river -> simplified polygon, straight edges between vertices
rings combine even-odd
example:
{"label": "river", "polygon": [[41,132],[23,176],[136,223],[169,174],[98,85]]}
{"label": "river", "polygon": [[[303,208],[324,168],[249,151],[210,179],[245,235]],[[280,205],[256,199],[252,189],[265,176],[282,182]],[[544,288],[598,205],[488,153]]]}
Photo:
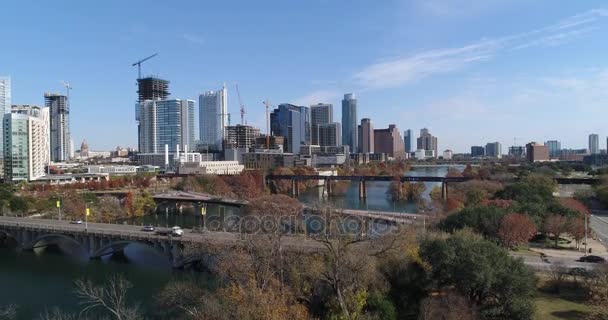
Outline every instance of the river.
{"label": "river", "polygon": [[[199,281],[209,282],[204,275],[183,271],[172,271],[168,259],[158,255],[151,249],[141,245],[129,245],[125,250],[124,257],[117,257],[101,260],[88,260],[77,252],[69,254],[51,250],[32,252],[18,252],[12,249],[0,248],[0,305],[15,304],[19,306],[18,319],[30,320],[46,310],[55,307],[71,312],[79,310],[78,302],[73,293],[75,279],[89,279],[99,282],[114,274],[123,274],[133,285],[129,295],[132,301],[140,302],[145,311],[153,313],[154,298],[166,283],[172,279],[190,277]],[[356,184],[349,186],[346,195],[327,198],[322,197],[316,188],[300,195],[301,202],[311,205],[319,203],[330,204],[335,207],[351,208],[400,212],[413,212],[417,209],[415,203],[401,202],[391,202],[386,195],[388,182],[368,182],[367,187],[368,197],[367,201],[360,201]],[[185,227],[196,227],[201,225],[200,215],[195,214],[191,209],[184,209],[183,214],[176,215],[160,207],[158,213],[127,222],[130,223],[163,226],[179,225]],[[430,176],[445,176],[448,169],[445,165],[435,167],[415,167],[405,175]],[[238,209],[229,207],[208,206],[208,216],[213,217],[239,215]],[[436,184],[427,182],[426,194],[428,194]]]}

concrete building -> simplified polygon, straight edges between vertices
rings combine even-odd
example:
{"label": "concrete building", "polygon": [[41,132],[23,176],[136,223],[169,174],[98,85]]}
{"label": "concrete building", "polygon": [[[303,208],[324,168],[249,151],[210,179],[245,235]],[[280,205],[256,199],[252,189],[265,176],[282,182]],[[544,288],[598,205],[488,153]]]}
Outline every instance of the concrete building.
{"label": "concrete building", "polygon": [[295,156],[290,153],[284,153],[277,150],[266,150],[258,149],[251,152],[247,153],[243,155],[243,162],[246,169],[255,170],[269,170],[278,167],[294,167]]}
{"label": "concrete building", "polygon": [[251,126],[238,124],[234,126],[226,126],[226,133],[224,143],[224,149],[243,148],[251,148],[255,147],[255,142],[258,137],[260,137],[260,129]]}
{"label": "concrete building", "polygon": [[368,118],[362,118],[358,129],[359,141],[359,153],[375,153],[374,136],[374,130],[372,121]]}
{"label": "concrete building", "polygon": [[589,137],[589,141],[588,146],[589,154],[598,154],[600,153],[599,146],[599,135],[597,134],[590,134]]}
{"label": "concrete building", "polygon": [[33,105],[14,105],[11,109],[11,113],[5,115],[3,121],[3,126],[5,130],[4,139],[4,144],[6,147],[4,150],[4,169],[7,181],[12,181],[27,180],[25,181],[37,180],[45,175],[46,168],[50,162],[50,150],[49,109]]}
{"label": "concrete building", "polygon": [[448,149],[443,151],[443,159],[446,160],[451,160],[453,157],[453,151]]}
{"label": "concrete building", "polygon": [[234,175],[239,174],[244,170],[244,166],[238,163],[238,161],[205,161],[200,163],[192,162],[188,162],[181,164],[178,168],[178,174],[190,174],[213,175]]}
{"label": "concrete building", "polygon": [[404,136],[403,134],[405,152],[409,154],[410,153],[415,150],[412,150],[413,145],[412,140],[413,142],[413,137],[412,130],[410,129],[404,131]]}
{"label": "concrete building", "polygon": [[169,146],[169,152],[174,153],[180,150],[184,150],[186,146],[193,146],[195,141],[194,130],[194,100],[173,99],[168,100],[146,100],[141,103],[137,104],[136,119],[139,125],[139,153],[163,153],[165,144]]}
{"label": "concrete building", "polygon": [[311,144],[311,135],[310,112],[309,107],[297,106],[290,104],[280,104],[272,113],[270,116],[271,129],[272,135],[278,136],[282,136],[285,138],[284,145],[284,150],[287,152],[297,154],[299,151],[301,145],[306,145]]}
{"label": "concrete building", "polygon": [[559,141],[555,140],[548,140],[550,141],[546,141],[545,145],[548,147],[549,153],[550,158],[559,158],[561,149],[561,144]]}
{"label": "concrete building", "polygon": [[208,91],[200,95],[199,96],[199,131],[201,144],[202,143],[221,151],[223,141],[225,136],[225,130],[228,123],[227,98],[227,90],[225,84],[219,91]]}
{"label": "concrete building", "polygon": [[526,144],[526,152],[527,160],[530,162],[548,161],[550,160],[548,147],[546,145],[542,145],[535,142],[531,142],[531,143]]}
{"label": "concrete building", "polygon": [[69,160],[72,152],[71,147],[71,139],[69,117],[69,104],[68,97],[64,95],[53,93],[45,93],[45,105],[49,110],[50,134],[50,145],[51,161],[58,162],[64,162]]}
{"label": "concrete building", "polygon": [[138,166],[124,165],[91,165],[86,167],[88,174],[107,174],[111,176],[128,175],[136,174],[138,171]]}
{"label": "concrete building", "polygon": [[[271,136],[267,137],[264,135],[262,135],[256,139],[255,144],[255,148],[258,149],[272,149],[279,150],[279,148],[282,152],[284,150],[285,138],[281,136]],[[268,146],[265,144],[268,143]]]}
{"label": "concrete building", "polygon": [[357,101],[353,93],[349,93],[344,95],[344,99],[342,101],[342,145],[348,145],[350,150],[353,152],[359,150],[357,126],[358,119],[357,116]]}
{"label": "concrete building", "polygon": [[351,153],[350,155],[350,159],[352,164],[366,164],[372,162],[383,162],[387,161],[387,155],[383,153]]}
{"label": "concrete building", "polygon": [[428,129],[427,128],[423,128],[420,132],[420,136],[417,140],[417,149],[420,150],[432,151],[434,152],[434,156],[436,157],[438,153],[438,148],[437,137],[431,135]]}
{"label": "concrete building", "polygon": [[472,146],[471,149],[471,157],[481,157],[485,156],[485,148],[482,146]]}
{"label": "concrete building", "polygon": [[[11,114],[11,78],[8,76],[0,76],[0,118],[7,114]],[[4,156],[4,138],[3,136],[5,131],[2,127],[2,134],[0,134],[0,161],[1,163]],[[0,164],[0,171],[3,171],[4,165]],[[4,176],[4,172],[0,172],[0,176]]]}
{"label": "concrete building", "polygon": [[395,124],[390,124],[387,129],[374,129],[374,151],[378,153],[386,153],[390,157],[398,159],[404,159],[405,155],[404,148],[404,144],[398,129]]}
{"label": "concrete building", "polygon": [[485,147],[485,156],[488,157],[497,158],[501,158],[502,156],[502,147],[500,142],[494,142],[490,143],[487,143]]}

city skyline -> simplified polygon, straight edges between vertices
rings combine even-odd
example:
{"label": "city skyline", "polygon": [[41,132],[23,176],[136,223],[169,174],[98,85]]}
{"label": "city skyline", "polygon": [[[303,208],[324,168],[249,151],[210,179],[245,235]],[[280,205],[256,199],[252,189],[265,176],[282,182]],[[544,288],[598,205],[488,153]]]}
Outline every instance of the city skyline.
{"label": "city skyline", "polygon": [[[257,22],[256,10],[264,10],[271,14],[318,14],[320,7],[327,17],[356,16],[360,18],[386,17],[373,26],[362,26],[352,21],[317,40],[313,38],[322,27],[313,24],[291,25],[279,23],[256,25],[241,34],[242,24],[227,27],[225,40],[215,35],[213,26],[184,23],[163,30],[164,40],[151,45],[155,26],[136,13],[137,3],[125,5],[111,1],[87,15],[77,14],[92,9],[82,4],[42,4],[35,8],[13,3],[7,5],[11,14],[0,23],[7,31],[11,25],[22,25],[16,19],[26,13],[35,21],[45,21],[35,18],[55,12],[65,14],[65,20],[42,26],[40,22],[7,34],[3,42],[20,50],[0,52],[0,61],[4,61],[0,74],[12,77],[12,104],[43,104],[43,92],[63,92],[60,80],[69,80],[75,89],[70,93],[70,121],[72,138],[76,142],[86,138],[94,149],[114,149],[116,145],[137,146],[137,127],[133,117],[115,117],[118,112],[130,112],[137,99],[134,83],[138,73],[131,63],[157,51],[160,55],[142,65],[142,75],[155,74],[172,82],[171,96],[195,100],[198,94],[227,82],[230,92],[238,82],[247,109],[246,122],[265,131],[262,100],[267,97],[276,105],[283,103],[302,105],[328,103],[338,106],[344,93],[354,92],[358,101],[357,119],[370,118],[380,129],[394,122],[400,129],[411,128],[415,132],[426,126],[440,139],[438,150],[451,149],[457,153],[466,151],[477,142],[472,137],[483,134],[487,141],[499,141],[503,146],[520,145],[533,141],[560,140],[563,148],[584,148],[590,133],[598,133],[604,142],[606,134],[601,121],[607,96],[608,64],[601,57],[607,46],[601,39],[608,17],[608,11],[600,1],[554,5],[547,0],[532,4],[498,2],[487,4],[471,3],[465,12],[456,5],[434,0],[435,7],[419,0],[408,4],[392,2],[375,7],[357,2],[343,9],[346,2],[278,5],[261,4],[257,7],[248,4],[243,24]],[[328,49],[322,57],[306,47],[300,54],[286,57],[279,53],[280,46],[294,45],[296,40],[309,42],[312,49],[319,40]],[[27,57],[40,47],[51,43],[56,39],[66,39],[65,45],[44,56]],[[259,42],[261,34],[266,34],[276,50],[262,57],[253,43]],[[413,29],[426,18],[430,27],[419,36],[408,33],[401,22],[406,16]],[[346,44],[353,46],[352,54],[325,61],[324,56],[341,51]],[[233,98],[227,108],[233,119],[238,118],[238,102]],[[176,10],[161,4],[144,10],[150,13]],[[112,91],[112,103],[108,104],[98,89],[103,82],[105,92]],[[212,19],[224,19],[233,12],[216,3],[222,13]],[[176,53],[167,49],[177,43],[187,49]],[[469,26],[485,22],[490,27],[475,31]],[[551,126],[538,126],[538,120],[549,116]],[[523,14],[519,24],[500,23]],[[378,30],[393,30],[379,39],[373,39]],[[283,82],[282,77],[298,72],[299,78]],[[186,5],[193,14],[201,5],[193,2]],[[388,44],[404,38],[412,39],[406,45]],[[226,48],[216,53],[205,50],[213,46]],[[88,33],[99,33],[95,39],[85,40]],[[113,26],[100,33],[100,27],[109,23]],[[341,109],[337,108],[335,119],[341,119]],[[286,33],[301,35],[288,40]],[[449,38],[443,32],[454,29]],[[243,45],[247,50],[234,50]],[[204,55],[194,53],[203,50]]]}

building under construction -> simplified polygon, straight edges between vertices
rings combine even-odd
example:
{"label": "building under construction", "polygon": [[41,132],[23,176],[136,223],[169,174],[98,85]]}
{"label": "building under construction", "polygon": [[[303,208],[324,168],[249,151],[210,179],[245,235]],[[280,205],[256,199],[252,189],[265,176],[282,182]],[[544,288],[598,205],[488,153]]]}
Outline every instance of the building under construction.
{"label": "building under construction", "polygon": [[246,125],[240,125],[238,124],[234,126],[226,126],[226,137],[224,141],[224,149],[237,148],[254,148],[256,140],[260,135],[260,130],[261,129]]}
{"label": "building under construction", "polygon": [[137,79],[138,85],[138,91],[137,91],[139,99],[138,101],[153,100],[166,100],[170,94],[168,90],[169,85],[169,81],[153,77],[148,77],[144,78]]}

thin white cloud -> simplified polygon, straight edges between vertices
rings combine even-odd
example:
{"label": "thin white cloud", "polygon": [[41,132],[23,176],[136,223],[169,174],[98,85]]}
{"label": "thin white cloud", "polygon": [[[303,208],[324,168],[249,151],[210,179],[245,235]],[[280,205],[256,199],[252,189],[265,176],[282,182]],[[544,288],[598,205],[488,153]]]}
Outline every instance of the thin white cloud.
{"label": "thin white cloud", "polygon": [[199,45],[204,44],[206,41],[205,37],[195,34],[184,34],[180,37],[183,39],[187,41],[188,42]]}
{"label": "thin white cloud", "polygon": [[574,39],[599,29],[598,25],[601,18],[608,17],[608,10],[600,9],[595,9],[568,18],[551,25],[538,29],[494,39],[484,39],[461,47],[436,49],[424,51],[402,57],[390,59],[371,64],[354,73],[353,78],[356,83],[361,86],[362,90],[397,87],[409,83],[417,81],[428,76],[456,71],[475,63],[489,60],[504,51],[518,50],[536,46],[555,46],[564,44]]}
{"label": "thin white cloud", "polygon": [[294,103],[298,105],[306,105],[306,106],[319,103],[324,103],[329,102],[335,99],[340,96],[339,92],[331,90],[317,90],[299,98],[295,99]]}

